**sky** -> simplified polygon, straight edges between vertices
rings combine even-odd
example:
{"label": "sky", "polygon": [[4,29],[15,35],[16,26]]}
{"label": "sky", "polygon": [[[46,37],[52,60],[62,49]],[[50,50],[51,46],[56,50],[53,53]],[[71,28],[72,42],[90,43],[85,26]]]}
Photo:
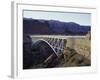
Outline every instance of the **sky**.
{"label": "sky", "polygon": [[57,20],[67,22],[75,22],[81,25],[91,25],[91,14],[89,13],[82,13],[68,12],[58,12],[44,11],[34,11],[24,10],[23,13],[23,17],[26,18],[39,19],[52,20]]}

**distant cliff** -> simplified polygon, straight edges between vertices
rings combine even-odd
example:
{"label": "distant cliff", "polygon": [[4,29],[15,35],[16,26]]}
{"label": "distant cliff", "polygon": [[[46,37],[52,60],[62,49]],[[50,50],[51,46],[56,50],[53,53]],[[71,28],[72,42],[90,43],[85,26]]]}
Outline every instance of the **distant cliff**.
{"label": "distant cliff", "polygon": [[25,34],[36,35],[86,35],[90,30],[90,26],[79,25],[79,24],[72,22],[65,22],[54,20],[45,20],[37,19],[23,18],[23,31]]}

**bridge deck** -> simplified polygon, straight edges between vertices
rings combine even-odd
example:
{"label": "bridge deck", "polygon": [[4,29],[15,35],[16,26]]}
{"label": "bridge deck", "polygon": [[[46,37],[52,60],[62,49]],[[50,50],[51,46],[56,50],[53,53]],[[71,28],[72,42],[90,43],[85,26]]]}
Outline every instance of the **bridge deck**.
{"label": "bridge deck", "polygon": [[58,35],[31,35],[31,37],[42,38],[56,38],[60,39],[73,38],[86,38],[88,36],[70,36]]}

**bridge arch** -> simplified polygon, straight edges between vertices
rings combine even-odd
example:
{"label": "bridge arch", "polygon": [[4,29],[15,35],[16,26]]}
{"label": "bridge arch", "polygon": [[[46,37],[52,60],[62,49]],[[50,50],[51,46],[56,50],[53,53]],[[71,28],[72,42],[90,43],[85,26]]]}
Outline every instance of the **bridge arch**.
{"label": "bridge arch", "polygon": [[57,53],[51,44],[47,41],[43,39],[37,39],[35,42],[35,43],[41,41],[45,42],[54,52],[58,57],[58,54]]}

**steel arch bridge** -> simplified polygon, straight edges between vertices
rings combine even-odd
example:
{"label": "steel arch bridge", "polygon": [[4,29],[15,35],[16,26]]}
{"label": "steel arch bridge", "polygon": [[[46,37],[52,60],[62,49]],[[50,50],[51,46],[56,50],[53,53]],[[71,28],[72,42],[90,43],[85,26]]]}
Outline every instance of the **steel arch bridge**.
{"label": "steel arch bridge", "polygon": [[[51,47],[51,48],[53,51],[58,56],[60,55],[63,54],[63,51],[65,47],[69,46],[67,45],[69,42],[68,42],[70,38],[72,41],[73,44],[75,44],[75,40],[74,39],[86,39],[87,38],[87,36],[59,36],[59,35],[57,35],[55,36],[55,35],[42,35],[42,36],[41,35],[31,35],[31,37],[34,43],[34,39],[36,39],[35,42],[42,41],[45,42],[48,46]],[[88,56],[90,56],[90,53],[88,55],[84,53],[84,54],[81,54],[81,55],[83,55],[84,57],[88,58]],[[72,47],[74,48],[74,45]],[[80,53],[79,54],[80,54]]]}
{"label": "steel arch bridge", "polygon": [[42,38],[38,39],[34,42],[42,41],[46,43],[54,52],[57,56],[58,56],[63,53],[64,47],[66,47],[67,40],[66,39],[62,39],[52,38],[47,38],[41,39]]}

